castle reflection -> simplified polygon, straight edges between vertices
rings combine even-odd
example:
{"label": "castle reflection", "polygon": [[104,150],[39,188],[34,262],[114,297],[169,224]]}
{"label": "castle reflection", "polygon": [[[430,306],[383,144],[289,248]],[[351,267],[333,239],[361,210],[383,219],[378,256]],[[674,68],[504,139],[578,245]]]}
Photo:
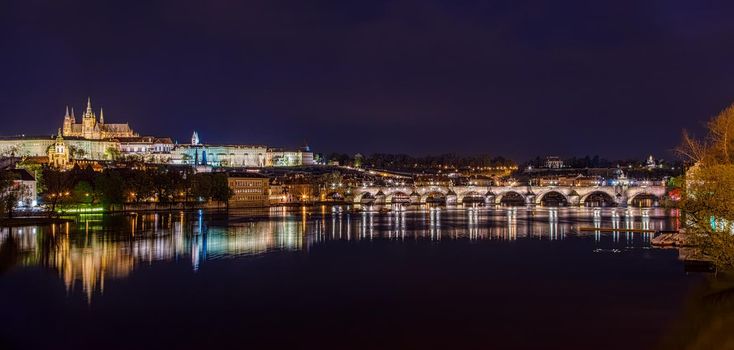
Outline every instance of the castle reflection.
{"label": "castle reflection", "polygon": [[[78,216],[76,222],[49,226],[0,228],[0,251],[14,259],[2,258],[3,264],[16,264],[24,266],[43,266],[57,271],[70,293],[80,288],[90,302],[95,293],[104,293],[106,280],[125,278],[140,266],[162,261],[188,261],[195,272],[207,261],[279,251],[308,251],[312,246],[334,240],[425,240],[438,241],[447,239],[490,240],[541,239],[562,240],[568,236],[593,236],[596,242],[629,245],[648,245],[651,233],[639,233],[634,230],[660,230],[677,229],[679,213],[660,209],[531,208],[461,208],[427,207],[382,213],[373,211],[352,212],[350,208],[320,206],[296,208],[277,207],[264,210],[246,211],[233,211],[228,215],[197,212],[174,212],[125,215]],[[618,230],[610,233],[602,233],[607,228]]]}

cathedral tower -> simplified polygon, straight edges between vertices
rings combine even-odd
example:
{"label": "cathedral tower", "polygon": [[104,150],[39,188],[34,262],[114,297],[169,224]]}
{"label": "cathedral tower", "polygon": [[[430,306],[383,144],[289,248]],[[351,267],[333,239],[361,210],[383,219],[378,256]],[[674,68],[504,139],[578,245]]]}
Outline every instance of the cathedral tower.
{"label": "cathedral tower", "polygon": [[103,109],[100,108],[99,120],[92,109],[91,98],[88,98],[86,108],[82,116],[81,122],[77,123],[74,113],[74,107],[71,108],[71,113],[69,113],[69,108],[67,107],[62,126],[63,137],[78,137],[88,139],[108,139],[126,137],[136,137],[139,135],[131,129],[127,123],[107,123],[105,122]]}
{"label": "cathedral tower", "polygon": [[63,123],[62,128],[63,135],[70,135],[72,132],[72,125],[76,123],[75,122],[73,115],[69,113],[69,108],[67,105]]}
{"label": "cathedral tower", "polygon": [[95,137],[95,133],[96,117],[92,109],[91,102],[91,98],[88,98],[87,108],[83,116],[82,123],[82,133],[84,138],[90,139],[94,139],[99,137]]}

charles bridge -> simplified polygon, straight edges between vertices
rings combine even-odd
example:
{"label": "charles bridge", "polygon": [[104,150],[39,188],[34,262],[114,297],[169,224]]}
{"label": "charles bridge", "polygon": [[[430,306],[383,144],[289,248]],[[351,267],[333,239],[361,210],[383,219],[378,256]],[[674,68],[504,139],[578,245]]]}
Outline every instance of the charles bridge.
{"label": "charles bridge", "polygon": [[500,186],[397,186],[393,187],[381,186],[367,186],[343,189],[336,188],[326,189],[322,192],[327,199],[338,199],[354,203],[391,204],[399,203],[414,204],[437,202],[449,204],[478,203],[493,205],[538,205],[603,206],[657,206],[666,194],[665,186],[655,185],[643,186]]}

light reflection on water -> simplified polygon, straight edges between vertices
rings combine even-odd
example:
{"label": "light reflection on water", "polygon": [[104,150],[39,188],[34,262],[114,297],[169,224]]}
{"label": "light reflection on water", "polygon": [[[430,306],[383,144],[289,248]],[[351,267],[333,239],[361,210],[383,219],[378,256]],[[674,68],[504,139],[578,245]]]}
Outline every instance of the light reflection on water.
{"label": "light reflection on water", "polygon": [[[372,211],[356,212],[322,206],[297,208],[274,207],[268,210],[232,211],[229,216],[220,214],[172,212],[131,215],[80,217],[77,222],[60,225],[0,229],[0,246],[12,245],[17,252],[17,264],[24,266],[42,266],[56,270],[70,292],[80,287],[90,302],[95,292],[104,293],[105,280],[126,278],[139,266],[165,261],[189,261],[194,272],[208,260],[212,260],[267,253],[271,251],[307,251],[312,247],[330,240],[358,241],[379,239],[384,240],[496,240],[510,241],[520,239],[562,240],[569,236],[592,236],[595,241],[616,244],[620,247],[648,247],[652,233],[639,233],[634,230],[667,230],[679,228],[678,212],[659,209],[614,208],[610,209],[580,208],[430,208],[382,213]],[[606,232],[608,227],[619,231]]]}

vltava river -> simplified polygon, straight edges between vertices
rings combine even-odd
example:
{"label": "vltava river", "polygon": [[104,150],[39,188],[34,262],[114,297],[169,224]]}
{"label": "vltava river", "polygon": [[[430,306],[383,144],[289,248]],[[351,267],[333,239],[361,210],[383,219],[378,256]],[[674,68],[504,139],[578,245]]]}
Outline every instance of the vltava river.
{"label": "vltava river", "polygon": [[[150,348],[282,348],[484,348],[646,349],[658,346],[681,327],[689,295],[703,283],[704,276],[686,274],[676,250],[651,248],[651,234],[634,231],[676,229],[680,223],[677,213],[661,209],[523,208],[422,208],[399,212],[351,212],[345,208],[319,206],[219,213],[175,212],[79,217],[76,222],[62,225],[0,229],[0,349],[94,348],[133,349]],[[600,228],[614,228],[620,231],[609,234]]]}

